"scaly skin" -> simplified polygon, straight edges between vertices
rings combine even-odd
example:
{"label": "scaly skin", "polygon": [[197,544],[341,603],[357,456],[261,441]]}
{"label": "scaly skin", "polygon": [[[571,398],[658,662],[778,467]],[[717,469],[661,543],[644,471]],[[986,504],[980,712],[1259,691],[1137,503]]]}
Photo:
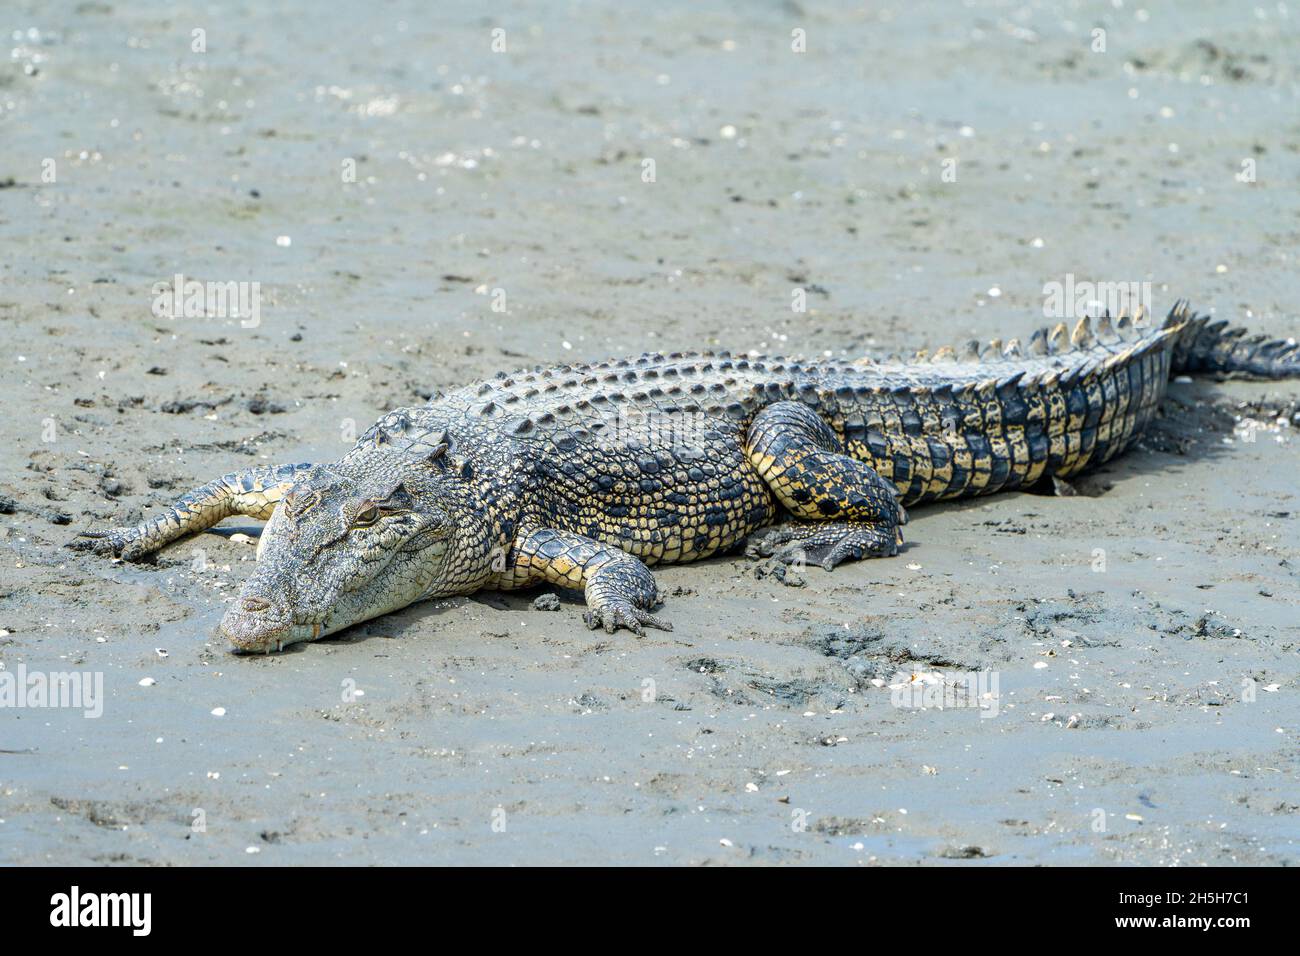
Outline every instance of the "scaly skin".
{"label": "scaly skin", "polygon": [[903,361],[815,362],[709,353],[660,355],[499,376],[418,407],[389,412],[338,462],[261,468],[225,476],[190,493],[165,513],[138,526],[85,535],[74,546],[133,559],[236,513],[266,519],[256,568],[219,628],[236,651],[268,652],[334,632],[422,599],[548,583],[585,591],[588,627],[670,628],[652,613],[659,597],[649,565],[694,560],[729,551],[748,539],[750,553],[835,566],[845,560],[896,554],[908,505],[1028,486],[1049,475],[1063,479],[1115,457],[1134,442],[1156,412],[1172,371],[1238,372],[1261,377],[1300,375],[1297,343],[1242,338],[1179,305],[1158,329],[1124,318],[1036,332],[1023,351],[1017,342],[949,349]]}

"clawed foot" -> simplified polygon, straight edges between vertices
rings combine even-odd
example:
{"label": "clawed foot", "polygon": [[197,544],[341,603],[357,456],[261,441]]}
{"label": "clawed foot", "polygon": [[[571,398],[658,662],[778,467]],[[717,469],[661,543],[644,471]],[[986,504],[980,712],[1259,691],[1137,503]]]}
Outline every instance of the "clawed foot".
{"label": "clawed foot", "polygon": [[640,636],[644,636],[644,625],[672,631],[671,624],[649,613],[659,602],[657,588],[652,574],[642,562],[619,552],[612,560],[608,560],[588,577],[585,589],[585,596],[588,607],[584,619],[589,629],[602,628],[611,635],[621,626]]}
{"label": "clawed foot", "polygon": [[136,528],[114,528],[103,532],[80,532],[78,537],[65,545],[68,549],[121,558],[128,561],[134,560],[147,554],[149,549],[141,544],[141,536]]}
{"label": "clawed foot", "polygon": [[791,523],[763,529],[750,537],[746,543],[745,555],[753,559],[768,557],[783,564],[798,566],[818,563],[828,572],[844,561],[875,557],[891,557],[897,555],[899,546],[903,543],[901,529],[878,525],[851,522]]}
{"label": "clawed foot", "polygon": [[673,629],[672,624],[637,607],[627,600],[608,600],[598,607],[593,607],[584,613],[584,619],[589,629],[596,629],[603,626],[607,634],[613,634],[620,627],[625,627],[639,636],[644,636],[644,625],[668,631]]}
{"label": "clawed foot", "polygon": [[773,556],[781,545],[790,541],[795,537],[792,525],[786,524],[765,527],[752,534],[746,539],[743,552],[746,558],[754,560]]}

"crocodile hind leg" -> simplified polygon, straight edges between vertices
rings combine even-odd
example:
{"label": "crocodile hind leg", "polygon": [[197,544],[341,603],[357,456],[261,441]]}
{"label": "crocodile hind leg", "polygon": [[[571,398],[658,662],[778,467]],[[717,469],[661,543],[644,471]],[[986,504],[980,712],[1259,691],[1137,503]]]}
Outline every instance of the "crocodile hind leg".
{"label": "crocodile hind leg", "polygon": [[67,544],[71,548],[135,560],[183,536],[204,530],[233,515],[242,515],[263,520],[269,519],[277,504],[298,478],[316,467],[310,463],[263,466],[225,475],[186,494],[168,509],[132,528],[115,528],[102,532],[82,532],[79,538]]}
{"label": "crocodile hind leg", "polygon": [[797,520],[751,536],[746,550],[751,554],[770,555],[786,563],[809,559],[828,569],[847,559],[895,555],[902,540],[900,526],[908,520],[895,488],[866,464],[844,453],[841,439],[809,406],[797,402],[777,402],[757,414],[749,429],[746,442],[748,457],[776,498]]}
{"label": "crocodile hind leg", "polygon": [[841,521],[820,522],[792,521],[754,533],[746,543],[746,555],[752,557],[768,557],[785,564],[817,563],[829,571],[845,560],[875,557],[891,557],[897,555],[901,537],[899,532],[868,523]]}
{"label": "crocodile hind leg", "polygon": [[572,589],[583,589],[588,608],[583,618],[591,629],[603,626],[606,632],[613,633],[619,627],[625,627],[641,636],[644,625],[672,631],[671,624],[649,613],[658,602],[658,590],[652,573],[641,560],[617,548],[578,534],[550,529],[538,529],[523,536],[515,545],[510,566],[502,583],[507,588],[549,583]]}

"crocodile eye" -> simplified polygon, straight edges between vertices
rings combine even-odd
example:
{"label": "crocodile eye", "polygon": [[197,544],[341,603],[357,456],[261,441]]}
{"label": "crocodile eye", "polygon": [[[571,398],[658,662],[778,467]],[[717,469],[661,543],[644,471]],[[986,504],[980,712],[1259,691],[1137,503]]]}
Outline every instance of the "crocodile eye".
{"label": "crocodile eye", "polygon": [[360,509],[354,517],[352,523],[352,527],[362,527],[374,524],[379,518],[379,509],[372,503],[368,503]]}

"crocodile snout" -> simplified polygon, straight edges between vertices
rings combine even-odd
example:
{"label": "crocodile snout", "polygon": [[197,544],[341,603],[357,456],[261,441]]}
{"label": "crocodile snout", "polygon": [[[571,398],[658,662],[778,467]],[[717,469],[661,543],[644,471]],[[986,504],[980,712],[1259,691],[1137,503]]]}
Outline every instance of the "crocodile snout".
{"label": "crocodile snout", "polygon": [[281,649],[293,627],[293,618],[286,607],[265,596],[253,595],[240,597],[228,610],[218,628],[218,634],[230,643],[231,649],[237,653],[267,653]]}

